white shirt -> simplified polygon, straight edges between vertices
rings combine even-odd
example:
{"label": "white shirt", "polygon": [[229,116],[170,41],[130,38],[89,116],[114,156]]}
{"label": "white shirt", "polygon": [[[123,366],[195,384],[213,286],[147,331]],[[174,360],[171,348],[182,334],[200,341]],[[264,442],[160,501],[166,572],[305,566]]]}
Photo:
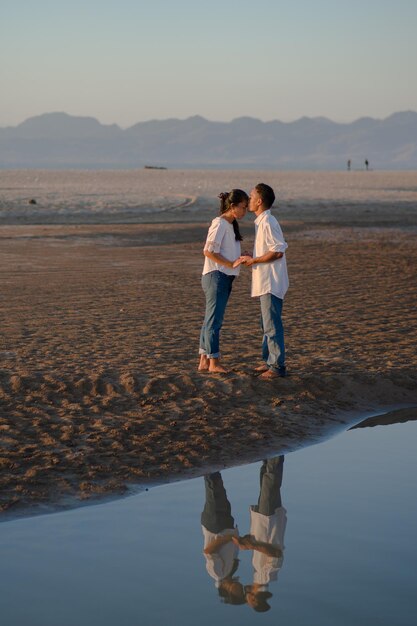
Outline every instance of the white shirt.
{"label": "white shirt", "polygon": [[[250,534],[254,536],[256,540],[268,543],[279,547],[284,551],[284,537],[287,519],[286,514],[286,508],[280,507],[275,510],[273,515],[269,516],[263,515],[253,510],[253,508],[250,509],[251,521]],[[270,556],[255,550],[253,552],[252,563],[254,570],[254,582],[266,586],[269,582],[277,579],[278,572],[281,568],[283,563],[283,555],[279,557]]]}
{"label": "white shirt", "polygon": [[[285,253],[283,257],[272,262],[266,263],[261,263],[252,265],[252,288],[251,293],[252,297],[259,296],[270,293],[282,299],[283,300],[289,285]],[[256,217],[255,224],[255,242],[254,246],[253,257],[259,257],[271,251],[284,253],[288,246],[284,239],[281,228],[276,218],[272,215],[270,210],[266,210]]]}
{"label": "white shirt", "polygon": [[[239,548],[231,541],[230,541],[219,548],[217,552],[210,554],[204,554],[206,561],[206,569],[210,576],[215,580],[216,586],[231,573],[235,560],[238,556]],[[229,535],[238,536],[238,529],[226,529],[218,533],[213,533],[211,532],[202,525],[202,529],[204,538],[204,549],[217,538],[222,536]]]}
{"label": "white shirt", "polygon": [[[226,260],[233,261],[240,257],[241,253],[241,248],[240,241],[236,241],[233,225],[225,219],[221,217],[216,217],[211,223],[204,248],[205,251],[220,253]],[[215,262],[207,257],[205,259],[202,275],[206,274],[210,272],[218,270],[225,274],[235,276],[239,276],[240,267],[234,268],[229,268]]]}

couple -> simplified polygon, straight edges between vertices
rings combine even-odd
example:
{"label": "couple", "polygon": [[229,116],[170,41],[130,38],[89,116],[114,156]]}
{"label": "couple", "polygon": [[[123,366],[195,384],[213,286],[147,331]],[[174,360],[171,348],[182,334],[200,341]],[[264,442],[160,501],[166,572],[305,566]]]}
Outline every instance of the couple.
{"label": "couple", "polygon": [[[272,595],[269,589],[269,583],[277,580],[278,574],[283,564],[284,538],[287,518],[285,509],[282,505],[281,496],[284,456],[280,455],[263,461],[260,471],[260,487],[258,504],[250,506],[250,534],[241,536],[235,522],[220,472],[216,472],[205,476],[205,503],[201,518],[202,529],[204,540],[204,553],[207,571],[214,580],[220,596],[226,603],[238,605],[246,603],[256,611],[261,612],[269,610],[270,606],[267,601]],[[241,550],[252,551],[253,581],[251,585],[243,585],[237,575],[239,563],[239,554]]]}
{"label": "couple", "polygon": [[[230,192],[220,194],[220,216],[212,221],[204,248],[205,261],[203,270],[202,285],[206,298],[206,307],[205,316],[200,336],[200,356],[199,371],[207,371],[215,373],[227,373],[220,360],[219,337],[227,304],[235,277],[239,275],[240,264],[252,268],[252,283],[251,296],[260,298],[263,335],[262,356],[264,363],[254,371],[261,372],[260,377],[266,380],[286,376],[284,334],[281,316],[284,296],[288,288],[288,278],[285,254],[287,247],[279,223],[270,211],[275,199],[274,190],[269,186],[261,182],[253,188],[249,196],[241,189],[234,189]],[[255,215],[255,239],[253,255],[247,253],[241,254],[241,237],[238,221],[245,216],[247,208]]]}

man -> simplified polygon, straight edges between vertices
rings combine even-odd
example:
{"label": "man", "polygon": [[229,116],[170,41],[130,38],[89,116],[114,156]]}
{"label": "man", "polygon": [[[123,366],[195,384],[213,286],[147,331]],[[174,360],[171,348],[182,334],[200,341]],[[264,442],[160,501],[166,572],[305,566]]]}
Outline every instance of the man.
{"label": "man", "polygon": [[253,583],[245,586],[245,593],[246,601],[256,612],[264,612],[271,608],[267,601],[273,595],[269,590],[269,582],[277,580],[278,574],[283,564],[284,538],[287,520],[286,509],[282,506],[281,495],[281,489],[283,474],[284,455],[280,455],[263,461],[260,472],[260,491],[257,505],[251,505],[250,510],[251,522],[249,535],[232,537],[232,541],[242,550],[253,550],[252,563],[254,572]]}
{"label": "man", "polygon": [[285,358],[284,333],[281,316],[282,312],[283,300],[289,285],[285,254],[288,246],[284,239],[280,225],[270,210],[275,200],[273,188],[261,182],[251,190],[249,202],[249,211],[255,214],[255,239],[253,257],[247,256],[241,257],[241,262],[252,269],[252,287],[251,296],[260,298],[263,331],[262,356],[265,364],[255,369],[261,373],[260,377],[267,380],[277,377],[285,377],[286,373]]}

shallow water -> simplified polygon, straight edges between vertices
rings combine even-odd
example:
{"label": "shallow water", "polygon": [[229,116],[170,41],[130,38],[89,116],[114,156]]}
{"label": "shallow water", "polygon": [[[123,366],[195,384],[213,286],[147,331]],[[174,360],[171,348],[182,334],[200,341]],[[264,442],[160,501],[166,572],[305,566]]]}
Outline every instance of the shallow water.
{"label": "shallow water", "polygon": [[[7,626],[161,625],[166,624],[268,624],[337,626],[356,624],[402,626],[414,624],[417,607],[417,543],[414,538],[417,526],[417,422],[412,422],[349,431],[329,441],[285,456],[280,494],[286,513],[283,559],[273,561],[278,576],[261,589],[260,603],[267,611],[259,614],[245,602],[236,606],[223,601],[205,565],[201,516],[205,500],[204,478],[200,478],[155,488],[130,498],[64,512],[6,522],[0,525],[0,572],[1,622]],[[222,471],[223,483],[240,536],[250,532],[250,506],[258,502],[261,463]],[[253,550],[240,550],[237,570],[232,574],[237,588],[254,583]],[[281,508],[281,533],[285,513]]]}

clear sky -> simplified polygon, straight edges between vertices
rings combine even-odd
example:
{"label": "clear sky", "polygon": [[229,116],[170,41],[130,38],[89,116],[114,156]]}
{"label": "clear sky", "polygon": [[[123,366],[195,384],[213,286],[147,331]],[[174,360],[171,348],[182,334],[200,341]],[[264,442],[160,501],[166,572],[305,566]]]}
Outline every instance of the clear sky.
{"label": "clear sky", "polygon": [[123,127],[148,119],[183,118],[198,114],[212,120],[228,121],[239,116],[290,121],[303,116],[325,116],[336,121],[351,121],[362,116],[385,117],[396,111],[417,109],[417,0],[33,0],[0,0],[0,126],[14,125],[33,115],[55,111],[96,117],[101,123],[116,123]]}

